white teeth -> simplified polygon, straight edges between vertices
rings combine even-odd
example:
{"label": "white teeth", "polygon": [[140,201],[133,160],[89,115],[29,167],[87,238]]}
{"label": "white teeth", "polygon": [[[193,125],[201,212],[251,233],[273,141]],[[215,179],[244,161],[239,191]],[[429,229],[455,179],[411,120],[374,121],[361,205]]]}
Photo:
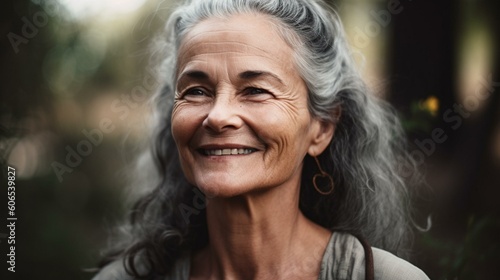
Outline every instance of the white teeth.
{"label": "white teeth", "polygon": [[249,154],[253,152],[255,150],[251,149],[242,149],[244,148],[237,149],[233,148],[235,149],[216,149],[204,150],[204,153],[207,155],[214,155],[218,156],[225,155],[236,155]]}

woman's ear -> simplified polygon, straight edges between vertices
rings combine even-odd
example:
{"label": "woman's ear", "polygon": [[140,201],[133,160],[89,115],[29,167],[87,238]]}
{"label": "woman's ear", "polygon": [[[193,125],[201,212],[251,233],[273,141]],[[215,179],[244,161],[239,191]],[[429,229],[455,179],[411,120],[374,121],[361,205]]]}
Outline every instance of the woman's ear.
{"label": "woman's ear", "polygon": [[314,119],[314,127],[313,138],[309,147],[308,152],[309,155],[314,157],[319,155],[327,148],[333,137],[335,132],[336,126],[340,118],[341,110],[340,106],[337,106],[334,115],[334,121],[327,121],[319,119]]}

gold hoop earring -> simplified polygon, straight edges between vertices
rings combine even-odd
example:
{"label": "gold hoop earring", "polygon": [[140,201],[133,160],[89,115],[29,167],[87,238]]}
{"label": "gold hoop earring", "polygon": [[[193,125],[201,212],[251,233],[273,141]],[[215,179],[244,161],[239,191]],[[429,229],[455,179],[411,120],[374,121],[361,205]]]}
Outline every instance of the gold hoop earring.
{"label": "gold hoop earring", "polygon": [[[320,172],[314,175],[313,180],[313,185],[317,192],[323,195],[328,195],[332,193],[334,189],[334,185],[333,178],[321,168],[319,161],[317,158],[318,157],[314,157],[315,160],[320,171]],[[317,185],[317,181],[316,183],[317,178],[327,178],[329,181],[329,187],[330,187],[328,191],[324,191],[320,189]]]}

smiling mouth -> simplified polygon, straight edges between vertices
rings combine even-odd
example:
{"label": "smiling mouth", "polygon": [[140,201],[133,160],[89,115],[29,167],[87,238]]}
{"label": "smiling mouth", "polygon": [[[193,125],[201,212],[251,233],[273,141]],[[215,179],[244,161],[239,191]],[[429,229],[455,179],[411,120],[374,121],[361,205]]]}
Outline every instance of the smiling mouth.
{"label": "smiling mouth", "polygon": [[219,156],[238,155],[245,155],[250,154],[256,151],[256,149],[248,148],[234,148],[230,149],[198,149],[199,152],[204,155],[211,156]]}

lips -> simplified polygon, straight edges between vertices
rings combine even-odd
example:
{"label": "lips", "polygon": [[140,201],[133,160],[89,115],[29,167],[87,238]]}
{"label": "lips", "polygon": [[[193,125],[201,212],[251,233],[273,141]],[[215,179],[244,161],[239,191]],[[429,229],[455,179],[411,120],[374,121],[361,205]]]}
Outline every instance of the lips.
{"label": "lips", "polygon": [[203,149],[202,152],[206,155],[213,155],[217,156],[226,155],[242,155],[249,154],[255,151],[255,149]]}
{"label": "lips", "polygon": [[219,156],[240,155],[247,155],[257,151],[257,149],[248,147],[232,145],[204,145],[197,149],[197,151],[203,155],[210,156]]}

